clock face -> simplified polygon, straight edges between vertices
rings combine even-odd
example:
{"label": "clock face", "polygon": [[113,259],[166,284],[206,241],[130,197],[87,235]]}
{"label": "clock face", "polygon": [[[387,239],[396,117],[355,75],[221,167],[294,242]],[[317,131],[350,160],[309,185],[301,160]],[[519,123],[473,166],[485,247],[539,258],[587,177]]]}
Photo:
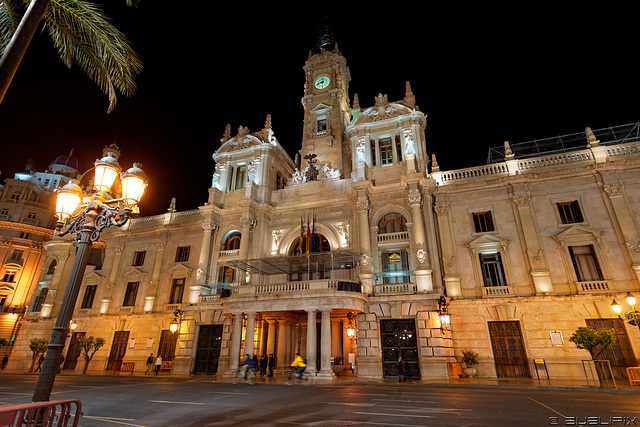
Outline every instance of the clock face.
{"label": "clock face", "polygon": [[322,89],[326,88],[329,84],[330,83],[330,79],[328,76],[324,75],[319,77],[315,80],[315,87],[318,89]]}

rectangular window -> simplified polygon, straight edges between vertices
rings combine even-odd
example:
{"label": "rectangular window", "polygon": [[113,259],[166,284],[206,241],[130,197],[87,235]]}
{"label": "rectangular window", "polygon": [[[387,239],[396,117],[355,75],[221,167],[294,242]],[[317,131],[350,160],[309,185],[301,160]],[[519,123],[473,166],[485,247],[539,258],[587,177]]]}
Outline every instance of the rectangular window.
{"label": "rectangular window", "polygon": [[473,213],[473,219],[476,233],[495,231],[494,222],[493,224],[492,215],[490,211],[486,211],[488,212]]}
{"label": "rectangular window", "polygon": [[507,282],[504,273],[503,265],[502,265],[500,253],[495,253],[491,254],[479,254],[484,285],[485,287],[498,286],[507,286]]}
{"label": "rectangular window", "polygon": [[316,128],[317,126],[316,132],[322,132],[327,130],[327,119],[325,118],[321,118],[323,119],[318,119],[316,123]]}
{"label": "rectangular window", "polygon": [[573,201],[571,202],[557,203],[557,205],[561,220],[563,224],[567,224],[580,223],[584,221],[578,201]]}
{"label": "rectangular window", "polygon": [[86,288],[84,296],[82,302],[81,308],[86,309],[92,308],[93,303],[97,288],[97,285],[88,285]]}
{"label": "rectangular window", "polygon": [[232,268],[228,266],[223,266],[219,268],[219,272],[218,283],[233,283],[235,274],[235,270]]}
{"label": "rectangular window", "polygon": [[391,138],[383,138],[379,140],[380,156],[380,161],[381,165],[392,164],[393,162],[393,158]]}
{"label": "rectangular window", "polygon": [[234,187],[234,191],[242,190],[244,187],[244,185],[247,180],[247,166],[245,165],[238,165],[236,169],[236,174]]}
{"label": "rectangular window", "polygon": [[375,140],[371,139],[370,141],[371,153],[371,167],[376,166],[376,144]]}
{"label": "rectangular window", "polygon": [[594,251],[593,245],[588,245],[584,246],[569,246],[569,250],[574,268],[576,273],[577,280],[580,282],[591,281],[604,280],[603,276]]}
{"label": "rectangular window", "polygon": [[173,280],[171,291],[169,304],[178,304],[182,303],[182,299],[184,291],[185,282],[185,278],[179,278]]}
{"label": "rectangular window", "polygon": [[183,247],[178,247],[176,253],[176,257],[175,261],[178,262],[187,262],[189,259],[190,250],[190,246],[181,246]]}
{"label": "rectangular window", "polygon": [[405,283],[409,283],[408,268],[408,260],[406,251],[403,250],[399,251],[381,252],[382,260],[383,282],[384,284]]}
{"label": "rectangular window", "polygon": [[15,280],[16,271],[6,271],[2,280],[2,282],[13,283]]}
{"label": "rectangular window", "polygon": [[132,266],[142,266],[144,263],[146,252],[147,251],[137,251],[135,252],[134,253],[134,258],[133,256]]}
{"label": "rectangular window", "polygon": [[31,312],[40,312],[42,307],[42,305],[45,301],[48,292],[48,288],[42,288],[38,296],[34,299],[34,303],[31,309]]}
{"label": "rectangular window", "polygon": [[284,181],[282,176],[280,172],[277,172],[276,175],[276,190],[279,190],[284,188]]}
{"label": "rectangular window", "polygon": [[400,135],[396,135],[395,140],[396,150],[398,164],[399,163],[403,161],[402,152],[402,146],[401,139]]}
{"label": "rectangular window", "polygon": [[123,303],[122,305],[125,306],[134,306],[135,304],[137,293],[139,286],[139,282],[128,282]]}

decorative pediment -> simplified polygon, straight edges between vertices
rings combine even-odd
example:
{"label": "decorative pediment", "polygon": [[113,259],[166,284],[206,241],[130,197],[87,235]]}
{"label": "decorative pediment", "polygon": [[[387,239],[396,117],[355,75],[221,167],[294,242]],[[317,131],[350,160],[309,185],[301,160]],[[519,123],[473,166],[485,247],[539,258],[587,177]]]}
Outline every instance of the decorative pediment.
{"label": "decorative pediment", "polygon": [[177,263],[175,266],[168,270],[167,269],[167,274],[171,277],[190,277],[194,270],[193,268],[188,267],[185,265],[181,263]]}
{"label": "decorative pediment", "polygon": [[356,125],[391,119],[400,116],[413,113],[413,109],[398,103],[388,102],[387,95],[379,94],[376,98],[375,105],[363,111],[358,117],[354,123]]}
{"label": "decorative pediment", "polygon": [[86,276],[84,280],[86,284],[93,285],[99,285],[102,283],[105,278],[104,276],[100,274],[95,271],[92,271],[91,273]]}
{"label": "decorative pediment", "polygon": [[222,145],[216,153],[216,154],[221,153],[237,151],[245,149],[256,146],[260,146],[264,143],[262,140],[253,134],[249,134],[249,128],[241,126],[238,130],[238,134],[234,137],[225,140]]}
{"label": "decorative pediment", "polygon": [[311,113],[315,113],[326,112],[327,110],[331,110],[332,108],[331,106],[323,103],[320,103],[314,107],[311,111]]}
{"label": "decorative pediment", "polygon": [[572,225],[559,233],[552,237],[562,248],[568,244],[586,244],[595,241],[600,245],[602,244],[602,238],[603,232],[581,225]]}
{"label": "decorative pediment", "polygon": [[137,267],[132,267],[124,273],[122,275],[126,280],[128,282],[141,282],[145,279],[144,278],[148,273],[141,269]]}
{"label": "decorative pediment", "polygon": [[495,235],[489,234],[484,234],[467,243],[466,246],[471,252],[476,253],[481,253],[487,250],[501,250],[506,252],[511,241]]}

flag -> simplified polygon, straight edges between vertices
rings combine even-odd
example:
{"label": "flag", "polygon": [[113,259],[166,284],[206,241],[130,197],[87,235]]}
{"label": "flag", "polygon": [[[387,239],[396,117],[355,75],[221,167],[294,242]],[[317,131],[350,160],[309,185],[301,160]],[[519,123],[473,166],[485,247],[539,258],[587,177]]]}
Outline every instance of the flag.
{"label": "flag", "polygon": [[313,253],[317,251],[317,248],[315,248],[315,211],[313,214],[312,224],[311,237],[311,252]]}
{"label": "flag", "polygon": [[307,225],[306,234],[307,238],[306,243],[306,252],[308,255],[309,251],[310,235],[309,219],[309,215],[308,214],[307,221]]}
{"label": "flag", "polygon": [[299,256],[301,257],[303,250],[303,240],[304,226],[303,217],[301,213],[301,227],[300,231],[299,248]]}

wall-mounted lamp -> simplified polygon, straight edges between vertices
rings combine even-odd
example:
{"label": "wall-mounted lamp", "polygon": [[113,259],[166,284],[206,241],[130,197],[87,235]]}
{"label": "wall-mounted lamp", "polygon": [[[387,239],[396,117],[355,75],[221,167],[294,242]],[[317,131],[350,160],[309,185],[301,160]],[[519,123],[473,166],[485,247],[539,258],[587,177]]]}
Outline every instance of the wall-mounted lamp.
{"label": "wall-mounted lamp", "polygon": [[450,315],[447,308],[448,307],[448,303],[445,297],[441,296],[437,301],[438,305],[438,312],[440,321],[441,329],[445,330],[450,327]]}
{"label": "wall-mounted lamp", "polygon": [[[630,311],[624,314],[624,319],[631,325],[640,327],[640,312],[636,308],[636,300],[635,296],[628,292],[625,298],[631,309]],[[613,311],[621,318],[622,308],[620,304],[613,300],[611,306]]]}
{"label": "wall-mounted lamp", "polygon": [[347,312],[347,318],[349,322],[349,324],[346,330],[347,336],[347,337],[352,338],[356,337],[355,336],[355,331],[356,331],[354,323],[355,318],[355,314],[351,312]]}
{"label": "wall-mounted lamp", "polygon": [[170,324],[170,332],[175,333],[179,332],[182,319],[183,312],[181,310],[177,309],[173,312],[174,317],[173,321]]}

